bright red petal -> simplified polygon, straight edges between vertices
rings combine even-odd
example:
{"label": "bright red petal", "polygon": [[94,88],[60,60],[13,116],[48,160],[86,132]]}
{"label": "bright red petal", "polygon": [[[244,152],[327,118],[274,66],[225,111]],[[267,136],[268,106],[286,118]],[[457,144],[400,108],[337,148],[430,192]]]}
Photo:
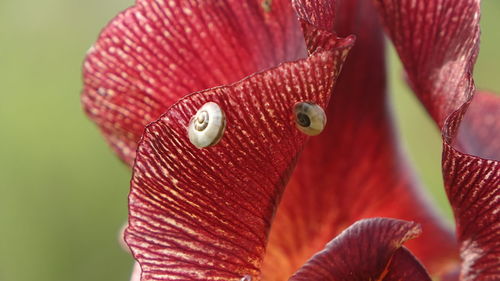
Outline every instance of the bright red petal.
{"label": "bright red petal", "polygon": [[[352,1],[337,1],[337,31],[341,34],[356,34],[357,40],[345,64],[335,88],[335,94],[327,110],[328,123],[322,134],[309,140],[286,190],[270,235],[270,241],[263,271],[267,280],[278,281],[283,280],[292,274],[308,259],[347,226],[362,218],[378,216],[389,217],[415,221],[421,224],[424,231],[419,241],[410,241],[407,245],[433,275],[451,263],[458,261],[458,250],[451,231],[442,226],[420,192],[419,186],[414,183],[413,177],[400,150],[387,101],[383,36],[375,11],[367,0]],[[282,271],[273,270],[278,266]]]}
{"label": "bright red petal", "polygon": [[[293,108],[296,102],[309,101],[325,107],[329,100],[333,82],[352,43],[352,39],[338,40],[338,46],[333,50],[317,52],[307,59],[285,64],[273,69],[255,75],[229,86],[221,87],[190,95],[176,103],[158,120],[148,125],[138,149],[129,202],[130,212],[126,240],[140,264],[143,272],[142,280],[239,280],[247,274],[259,280],[260,266],[265,249],[268,231],[279,199],[297,158],[307,137],[295,128]],[[209,101],[217,103],[225,112],[227,127],[221,141],[216,146],[204,149],[196,149],[188,140],[186,128],[191,118],[201,106]]]}
{"label": "bright red petal", "polygon": [[477,55],[479,44],[479,22],[480,0],[441,0],[431,1],[425,5],[414,5],[415,1],[378,0],[384,21],[403,62],[410,82],[417,95],[442,130],[444,144],[443,159],[443,173],[446,190],[456,218],[458,237],[461,244],[461,255],[462,261],[461,280],[500,280],[500,197],[500,155],[499,151],[500,126],[498,121],[500,117],[500,98],[482,93],[474,96],[474,84],[472,78],[472,69]]}
{"label": "bright red petal", "polygon": [[355,281],[378,280],[382,281],[401,280],[411,281],[415,280],[430,281],[430,277],[422,266],[401,244],[416,237],[421,233],[420,225],[413,223],[399,220],[378,218],[359,221],[344,231],[327,245],[323,251],[317,254],[292,277],[289,281]]}
{"label": "bright red petal", "polygon": [[95,45],[90,49],[84,64],[84,86],[82,102],[89,117],[96,122],[113,148],[126,163],[132,166],[138,141],[148,123],[157,119],[166,109],[180,98],[193,92],[234,82],[254,73],[277,65],[282,62],[305,57],[305,44],[295,15],[288,0],[274,0],[264,5],[262,0],[195,1],[139,0],[135,6],[123,12],[104,29]]}

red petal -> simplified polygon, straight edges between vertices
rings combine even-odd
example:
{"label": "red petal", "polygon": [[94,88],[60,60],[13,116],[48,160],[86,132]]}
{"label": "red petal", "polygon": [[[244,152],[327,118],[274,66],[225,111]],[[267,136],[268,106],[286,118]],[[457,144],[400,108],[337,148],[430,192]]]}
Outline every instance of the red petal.
{"label": "red petal", "polygon": [[461,280],[500,280],[500,265],[498,258],[500,251],[500,173],[499,133],[500,98],[484,94],[480,94],[473,99],[474,87],[471,73],[477,55],[479,43],[479,15],[480,9],[478,0],[448,0],[432,1],[426,5],[412,5],[413,1],[378,0],[386,25],[404,64],[410,82],[416,93],[439,126],[442,130],[444,143],[443,160],[443,173],[446,190],[456,218],[458,237],[460,241],[462,262]]}
{"label": "red petal", "polygon": [[[143,271],[142,280],[239,280],[247,274],[259,280],[259,270],[267,239],[268,230],[281,194],[306,137],[295,128],[293,113],[294,103],[301,101],[310,101],[325,107],[329,99],[333,82],[352,42],[352,40],[339,41],[337,49],[317,53],[305,60],[284,64],[276,68],[255,75],[229,86],[216,88],[188,96],[175,104],[157,121],[148,126],[137,151],[137,156],[129,200],[130,213],[126,239]],[[225,112],[227,127],[222,139],[216,146],[199,150],[188,141],[186,126],[199,107],[209,101],[217,102]]]}
{"label": "red petal", "polygon": [[426,280],[430,281],[431,279],[425,269],[418,261],[405,247],[402,247],[396,251],[389,266],[387,270],[387,275],[384,276],[383,281],[417,281]]}
{"label": "red petal", "polygon": [[462,153],[453,148],[449,143],[444,143],[444,149],[443,170],[446,189],[449,198],[456,218],[458,236],[461,243],[462,271],[461,270],[462,280],[500,280],[500,265],[498,257],[500,256],[500,165],[498,161],[482,159]]}
{"label": "red petal", "polygon": [[378,4],[385,24],[403,63],[410,83],[415,92],[436,122],[441,126],[449,115],[463,104],[470,96],[472,83],[468,80],[477,54],[479,34],[479,0],[436,0],[418,4],[412,0],[375,0]]}
{"label": "red petal", "polygon": [[[322,134],[309,140],[285,193],[270,235],[270,242],[263,270],[266,280],[284,280],[300,267],[308,258],[322,249],[325,244],[347,226],[362,218],[377,216],[390,217],[416,221],[422,225],[424,232],[419,242],[411,240],[408,246],[433,274],[444,268],[447,264],[459,260],[454,237],[449,230],[443,227],[421,195],[419,186],[413,182],[413,178],[401,153],[393,126],[386,93],[386,87],[383,38],[374,8],[365,1],[343,1],[337,8],[337,29],[341,35],[355,34],[357,39],[339,78],[332,101],[327,110],[328,123]],[[275,271],[277,265],[283,270]]]}
{"label": "red petal", "polygon": [[458,238],[461,242],[461,255],[462,259],[461,280],[500,280],[500,162],[496,160],[485,159],[464,153],[453,146],[453,141],[458,142],[461,149],[481,155],[499,159],[498,143],[500,128],[499,120],[500,112],[500,98],[479,92],[474,98],[460,125],[457,138],[453,138],[452,124],[457,124],[467,108],[467,105],[452,115],[445,124],[443,162],[443,171],[446,190],[454,212],[457,225]]}
{"label": "red petal", "polygon": [[342,233],[328,244],[323,251],[317,254],[292,277],[289,281],[298,281],[302,280],[309,281],[334,281],[347,280],[351,281],[380,280],[421,280],[430,281],[431,279],[420,264],[406,249],[402,248],[403,243],[418,236],[422,232],[418,224],[404,221],[378,218],[379,219],[368,219],[357,222]]}
{"label": "red petal", "polygon": [[82,96],[82,102],[89,117],[96,122],[111,145],[123,160],[130,165],[134,162],[137,143],[146,125],[155,120],[172,104],[180,98],[190,93],[239,80],[248,75],[277,65],[281,62],[295,60],[305,56],[305,47],[302,34],[295,15],[288,0],[275,0],[264,6],[261,0],[245,1],[235,0],[221,1],[139,0],[135,6],[123,12],[104,29],[95,45],[90,49],[84,64],[84,88]]}

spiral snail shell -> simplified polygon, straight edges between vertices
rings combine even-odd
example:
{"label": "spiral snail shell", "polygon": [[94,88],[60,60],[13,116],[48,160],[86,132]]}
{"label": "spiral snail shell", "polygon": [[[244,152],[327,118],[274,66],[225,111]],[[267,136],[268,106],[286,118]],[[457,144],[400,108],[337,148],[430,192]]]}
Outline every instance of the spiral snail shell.
{"label": "spiral snail shell", "polygon": [[209,102],[204,104],[191,119],[188,128],[188,135],[190,142],[198,148],[202,148],[212,146],[218,143],[224,134],[226,123],[225,115],[223,111],[219,106],[219,105],[213,102]]}
{"label": "spiral snail shell", "polygon": [[296,127],[302,132],[308,135],[312,136],[316,136],[322,132],[326,124],[326,115],[323,109],[318,105],[314,103],[308,102],[300,102],[294,105],[294,112]]}

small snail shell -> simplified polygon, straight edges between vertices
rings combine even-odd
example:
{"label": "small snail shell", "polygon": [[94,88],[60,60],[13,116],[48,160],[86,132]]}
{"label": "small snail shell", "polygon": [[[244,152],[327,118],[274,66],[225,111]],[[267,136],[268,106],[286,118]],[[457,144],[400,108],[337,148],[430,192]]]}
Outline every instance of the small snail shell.
{"label": "small snail shell", "polygon": [[313,103],[307,102],[300,102],[294,105],[294,112],[296,127],[302,132],[308,135],[313,136],[320,134],[323,130],[326,124],[326,115],[323,109],[318,105]]}
{"label": "small snail shell", "polygon": [[221,108],[215,102],[209,102],[204,104],[191,119],[188,128],[188,135],[190,142],[198,148],[202,148],[212,146],[218,143],[222,137],[224,133],[226,125],[225,115]]}

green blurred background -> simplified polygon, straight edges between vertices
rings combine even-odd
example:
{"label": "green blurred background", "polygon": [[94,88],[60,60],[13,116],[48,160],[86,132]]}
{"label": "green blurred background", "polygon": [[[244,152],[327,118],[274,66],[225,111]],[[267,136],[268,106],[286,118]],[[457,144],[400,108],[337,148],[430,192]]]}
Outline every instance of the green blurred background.
{"label": "green blurred background", "polygon": [[[128,254],[124,253],[117,243],[118,231],[126,218],[128,185],[130,173],[117,159],[104,142],[95,126],[87,120],[81,109],[79,98],[81,87],[81,64],[85,53],[95,40],[100,30],[119,11],[132,4],[133,0],[49,0],[39,1],[17,0],[0,0],[0,245],[0,281],[59,281],[128,280],[132,261]],[[392,52],[391,57],[391,75],[396,113],[406,147],[421,179],[430,189],[445,214],[450,218],[450,212],[443,193],[440,166],[441,141],[439,134],[401,80],[401,67]],[[498,45],[500,41],[500,3],[496,0],[484,0],[482,49],[475,75],[478,87],[500,92]]]}

